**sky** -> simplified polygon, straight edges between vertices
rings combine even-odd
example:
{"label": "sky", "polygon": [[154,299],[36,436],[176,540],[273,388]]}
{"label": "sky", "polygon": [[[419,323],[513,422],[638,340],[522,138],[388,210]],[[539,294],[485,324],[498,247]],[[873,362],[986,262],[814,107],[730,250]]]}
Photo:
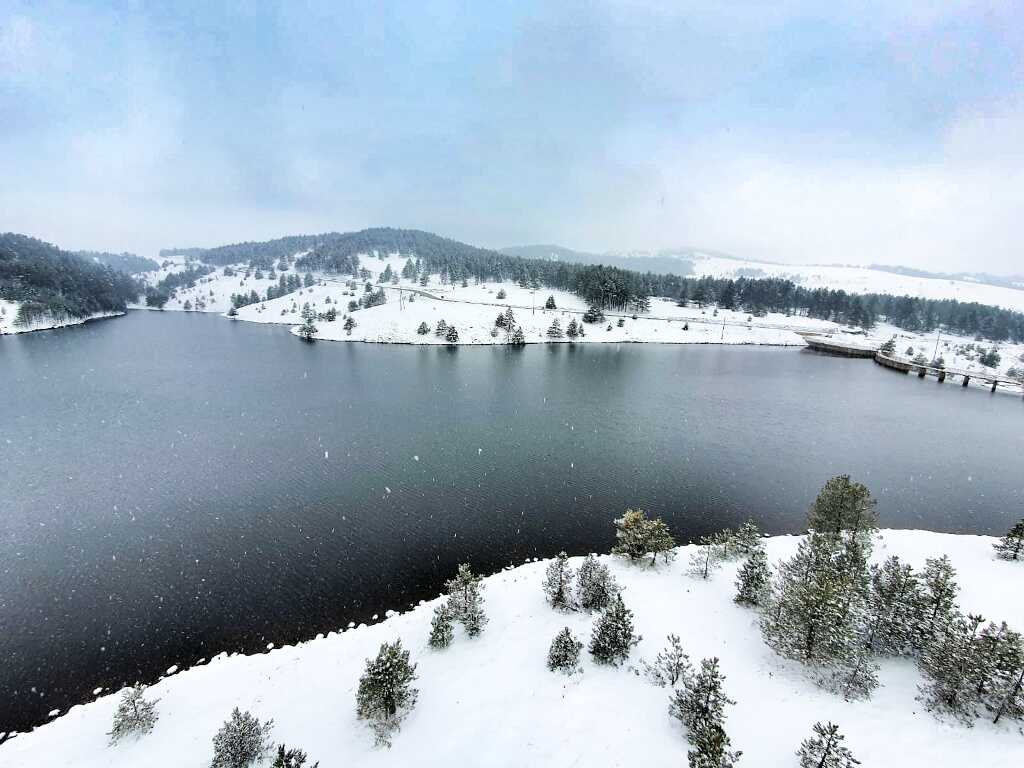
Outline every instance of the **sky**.
{"label": "sky", "polygon": [[225,2],[0,2],[0,231],[25,232],[65,247],[155,254],[161,247],[217,244],[303,233],[385,226],[420,228],[486,247],[548,242],[595,252],[701,247],[750,258],[797,263],[886,263],[938,270],[1024,272],[1020,219],[1024,209],[1024,0],[998,2],[869,0],[742,2],[532,2]]}

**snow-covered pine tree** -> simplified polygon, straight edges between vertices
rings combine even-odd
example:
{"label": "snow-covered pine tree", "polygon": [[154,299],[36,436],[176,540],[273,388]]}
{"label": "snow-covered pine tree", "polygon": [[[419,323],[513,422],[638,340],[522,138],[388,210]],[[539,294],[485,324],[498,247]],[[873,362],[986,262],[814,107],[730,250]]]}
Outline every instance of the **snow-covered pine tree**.
{"label": "snow-covered pine tree", "polygon": [[669,634],[667,638],[668,643],[664,650],[659,652],[653,663],[641,660],[641,668],[649,681],[660,687],[688,687],[691,683],[693,675],[693,669],[689,657],[682,648],[680,638],[674,634]]}
{"label": "snow-covered pine tree", "polygon": [[994,546],[998,558],[1015,561],[1024,560],[1024,518],[1021,518]]}
{"label": "snow-covered pine tree", "polygon": [[459,339],[459,333],[454,325],[450,325],[447,329],[445,334],[445,338],[446,342],[450,344],[454,344],[458,343]]}
{"label": "snow-covered pine tree", "polygon": [[710,578],[721,565],[722,555],[722,549],[716,535],[701,537],[697,549],[690,554],[688,571],[689,575],[706,580]]}
{"label": "snow-covered pine tree", "polygon": [[874,662],[867,648],[855,643],[844,656],[833,661],[831,665],[824,668],[818,679],[819,685],[840,695],[847,701],[869,699],[879,684],[878,677],[879,666]]}
{"label": "snow-covered pine tree", "polygon": [[718,657],[706,658],[701,661],[701,670],[693,677],[691,685],[675,690],[670,700],[670,715],[681,721],[692,736],[701,729],[710,726],[723,724],[725,707],[736,703],[725,695],[723,688],[725,677],[720,671]]}
{"label": "snow-covered pine tree", "polygon": [[452,642],[454,635],[452,617],[451,611],[447,602],[445,602],[435,607],[431,622],[431,629],[429,637],[429,645],[434,648],[441,649],[448,647]]}
{"label": "snow-covered pine tree", "polygon": [[462,623],[469,637],[476,637],[482,630],[487,621],[483,606],[481,578],[473,574],[468,564],[460,564],[456,577],[446,582],[445,588],[450,597],[449,606],[453,617]]}
{"label": "snow-covered pine tree", "polygon": [[628,508],[623,517],[614,520],[617,542],[612,549],[612,553],[627,557],[631,560],[638,560],[652,554],[652,566],[660,553],[667,563],[674,555],[675,542],[667,525],[660,518],[648,519],[644,510]]}
{"label": "snow-covered pine tree", "polygon": [[150,733],[159,718],[155,708],[160,699],[147,700],[143,697],[147,687],[138,683],[123,690],[114,716],[112,730],[108,734],[111,744],[115,744],[123,738],[129,735],[142,735]]}
{"label": "snow-covered pine tree", "polygon": [[981,616],[970,614],[967,618],[958,615],[933,635],[918,659],[918,666],[925,680],[919,687],[919,698],[929,711],[949,715],[968,725],[977,716],[978,694],[976,687],[981,659],[977,646],[979,628],[983,620]]}
{"label": "snow-covered pine tree", "polygon": [[845,738],[839,731],[839,727],[831,722],[824,724],[817,722],[813,726],[814,736],[803,741],[799,749],[796,753],[800,761],[800,768],[852,768],[860,763],[842,743]]}
{"label": "snow-covered pine tree", "polygon": [[946,555],[939,558],[930,558],[925,560],[925,567],[920,579],[922,587],[919,610],[915,621],[914,636],[915,647],[920,651],[926,647],[936,635],[950,626],[959,615],[956,599],[959,589],[956,579],[956,572]]}
{"label": "snow-covered pine tree", "polygon": [[616,594],[614,598],[595,623],[588,651],[601,663],[616,665],[628,658],[631,648],[638,643],[641,638],[634,634],[632,618],[633,614],[624,604],[620,594]]}
{"label": "snow-covered pine tree", "polygon": [[229,718],[213,738],[214,755],[210,768],[248,768],[265,757],[272,747],[270,736],[274,720],[269,720],[264,723],[247,711],[243,713],[236,707]]}
{"label": "snow-covered pine tree", "polygon": [[579,335],[579,328],[577,322],[575,318],[572,318],[568,324],[566,330],[566,334],[568,338],[573,339],[577,338]]}
{"label": "snow-covered pine tree", "polygon": [[342,328],[345,330],[347,335],[351,335],[351,331],[358,325],[351,315],[346,318]]}
{"label": "snow-covered pine tree", "polygon": [[862,484],[851,481],[849,475],[840,475],[829,480],[822,489],[809,510],[808,517],[808,526],[815,532],[837,538],[847,535],[860,540],[866,546],[870,546],[870,538],[878,527],[878,518],[875,510],[876,502],[871,496],[870,491]]}
{"label": "snow-covered pine tree", "polygon": [[914,637],[915,623],[921,609],[921,588],[917,577],[910,565],[901,563],[897,556],[891,556],[881,566],[875,565],[871,567],[871,587],[868,599],[869,626],[867,642],[873,652],[885,655],[905,655],[912,649]]}
{"label": "snow-covered pine tree", "polygon": [[556,304],[553,295],[549,295],[545,303],[545,309],[552,310],[556,309]]}
{"label": "snow-covered pine tree", "polygon": [[376,658],[367,660],[365,672],[360,679],[356,698],[358,719],[368,720],[374,732],[377,746],[390,746],[392,734],[397,731],[403,718],[414,707],[419,691],[411,686],[416,678],[416,664],[409,664],[409,652],[403,649],[400,638],[393,643],[382,644]]}
{"label": "snow-covered pine tree", "polygon": [[755,607],[763,605],[770,589],[771,572],[767,561],[767,557],[763,548],[757,546],[751,552],[739,570],[736,581],[736,593],[734,600],[737,604],[746,606]]}
{"label": "snow-covered pine tree", "polygon": [[437,323],[435,329],[435,335],[439,337],[444,337],[447,331],[448,327],[446,322],[442,317]]}
{"label": "snow-covered pine tree", "polygon": [[567,626],[558,633],[551,643],[547,659],[548,670],[559,671],[570,674],[580,670],[579,658],[583,643],[574,636]]}
{"label": "snow-covered pine tree", "polygon": [[524,346],[526,343],[525,336],[521,327],[516,327],[513,333],[512,332],[508,343],[512,346]]}
{"label": "snow-covered pine tree", "polygon": [[319,762],[306,767],[307,754],[300,749],[287,749],[283,743],[278,746],[278,751],[275,759],[270,768],[318,768]]}
{"label": "snow-covered pine tree", "polygon": [[994,716],[994,723],[1005,717],[1012,719],[1024,719],[1024,641],[1019,633],[1009,628],[1004,621],[998,627],[992,622],[980,633],[978,644],[979,661],[976,666],[978,676],[976,691],[982,703]]}
{"label": "snow-covered pine tree", "polygon": [[731,743],[721,724],[715,723],[698,728],[690,737],[692,749],[688,751],[688,762],[689,768],[733,768],[743,752],[728,750]]}
{"label": "snow-covered pine tree", "polygon": [[426,322],[421,322],[417,329],[417,333],[420,335],[427,335],[430,331],[429,327]]}
{"label": "snow-covered pine tree", "polygon": [[733,547],[742,556],[748,556],[754,551],[763,547],[762,535],[757,525],[751,520],[747,520],[738,529],[735,533],[733,539]]}
{"label": "snow-covered pine tree", "polygon": [[609,606],[619,591],[619,587],[610,573],[608,566],[600,562],[592,555],[587,555],[577,573],[576,599],[579,608],[586,611],[602,610]]}
{"label": "snow-covered pine tree", "polygon": [[568,610],[572,608],[572,582],[575,575],[568,564],[568,555],[563,550],[547,567],[543,584],[543,590],[547,601],[553,608],[561,610]]}
{"label": "snow-covered pine tree", "polygon": [[563,332],[557,318],[555,318],[547,331],[548,338],[553,339],[559,339],[563,338]]}

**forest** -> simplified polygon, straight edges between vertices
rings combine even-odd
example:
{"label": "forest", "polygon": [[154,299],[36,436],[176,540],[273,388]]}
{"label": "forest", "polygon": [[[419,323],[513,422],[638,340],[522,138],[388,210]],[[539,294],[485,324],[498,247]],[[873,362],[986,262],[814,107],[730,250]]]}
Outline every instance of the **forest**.
{"label": "forest", "polygon": [[375,228],[357,232],[293,236],[260,243],[242,243],[203,250],[178,248],[175,253],[189,252],[204,262],[221,265],[246,262],[255,267],[268,268],[283,257],[305,252],[295,263],[302,270],[356,273],[360,254],[397,253],[418,258],[419,271],[442,274],[452,280],[473,279],[484,281],[513,280],[525,286],[557,288],[573,292],[598,308],[645,310],[652,295],[745,311],[758,316],[766,313],[797,314],[868,328],[882,318],[905,330],[924,333],[940,327],[955,333],[997,341],[1024,341],[1024,314],[984,304],[879,294],[852,294],[842,290],[809,289],[783,278],[740,277],[735,279],[705,277],[699,278],[624,269],[614,266],[572,263],[520,256],[477,247],[418,230]]}
{"label": "forest", "polygon": [[159,264],[153,260],[129,252],[115,253],[91,251],[77,251],[72,254],[90,262],[96,262],[131,275],[137,275],[145,272],[159,270]]}
{"label": "forest", "polygon": [[20,303],[17,323],[27,324],[42,318],[80,318],[102,312],[124,311],[128,303],[136,300],[141,290],[140,285],[128,274],[80,257],[41,240],[13,233],[0,234],[0,298]]}

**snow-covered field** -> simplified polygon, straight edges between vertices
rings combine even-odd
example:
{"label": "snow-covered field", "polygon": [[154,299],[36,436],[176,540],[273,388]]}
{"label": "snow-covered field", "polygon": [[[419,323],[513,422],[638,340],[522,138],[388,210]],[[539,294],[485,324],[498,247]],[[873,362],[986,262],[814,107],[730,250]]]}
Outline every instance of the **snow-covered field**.
{"label": "snow-covered field", "polygon": [[52,329],[82,324],[91,320],[119,316],[125,314],[122,312],[97,313],[83,318],[66,318],[59,320],[51,318],[45,318],[26,325],[15,325],[19,303],[0,299],[0,335],[22,333],[34,331]]}
{"label": "snow-covered field", "polygon": [[[106,737],[118,697],[112,692],[0,747],[1,766],[196,768],[210,764],[213,736],[234,706],[274,720],[273,739],[303,749],[324,768],[348,766],[685,766],[687,743],[683,729],[668,714],[668,690],[651,685],[628,668],[597,666],[584,651],[583,673],[572,678],[549,672],[544,664],[551,639],[565,625],[586,641],[596,617],[585,613],[558,613],[546,604],[540,587],[546,563],[534,562],[487,577],[484,592],[489,623],[480,637],[469,640],[458,628],[453,646],[438,652],[427,645],[433,602],[374,625],[340,631],[300,645],[253,656],[223,656],[160,680],[148,694],[159,699],[159,721],[151,734],[109,748]],[[678,634],[692,659],[719,656],[727,694],[738,702],[727,709],[725,726],[734,747],[744,752],[739,765],[760,768],[797,765],[794,752],[817,720],[838,722],[853,753],[867,766],[1016,768],[1024,763],[1024,742],[1019,723],[978,721],[973,728],[934,719],[915,699],[919,675],[910,660],[883,660],[879,688],[869,702],[848,702],[813,685],[799,668],[776,657],[761,641],[755,613],[732,603],[737,564],[727,564],[706,583],[684,575],[688,548],[684,546],[673,564],[652,568],[606,557],[643,639],[630,655],[629,666],[657,655],[668,633]],[[991,538],[912,531],[883,531],[873,553],[876,561],[895,553],[919,569],[927,557],[948,554],[958,572],[961,609],[1024,628],[1024,565],[994,559]],[[374,748],[370,730],[354,716],[355,689],[366,658],[375,655],[380,643],[400,638],[418,665],[419,702],[388,749]],[[766,540],[770,561],[791,556],[800,538],[783,536]]]}
{"label": "snow-covered field", "polygon": [[963,280],[952,280],[904,275],[864,267],[779,264],[726,258],[704,254],[697,254],[692,257],[694,276],[731,277],[777,277],[786,278],[807,288],[822,288],[841,289],[851,293],[875,293],[936,299],[955,299],[962,302],[976,302],[1024,312],[1024,291]]}

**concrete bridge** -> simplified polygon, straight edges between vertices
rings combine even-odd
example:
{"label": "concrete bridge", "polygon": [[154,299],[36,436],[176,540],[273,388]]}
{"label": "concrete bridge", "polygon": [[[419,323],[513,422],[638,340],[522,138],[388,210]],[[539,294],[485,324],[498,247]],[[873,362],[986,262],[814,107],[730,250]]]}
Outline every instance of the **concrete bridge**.
{"label": "concrete bridge", "polygon": [[994,373],[945,367],[939,367],[928,364],[917,363],[894,355],[884,353],[879,350],[874,356],[875,361],[882,366],[908,374],[916,373],[918,377],[923,379],[928,375],[935,375],[940,383],[945,381],[949,377],[960,377],[962,386],[967,387],[973,378],[990,386],[990,391],[995,393],[1000,385],[1007,386],[1024,391],[1024,384],[1017,380]]}

